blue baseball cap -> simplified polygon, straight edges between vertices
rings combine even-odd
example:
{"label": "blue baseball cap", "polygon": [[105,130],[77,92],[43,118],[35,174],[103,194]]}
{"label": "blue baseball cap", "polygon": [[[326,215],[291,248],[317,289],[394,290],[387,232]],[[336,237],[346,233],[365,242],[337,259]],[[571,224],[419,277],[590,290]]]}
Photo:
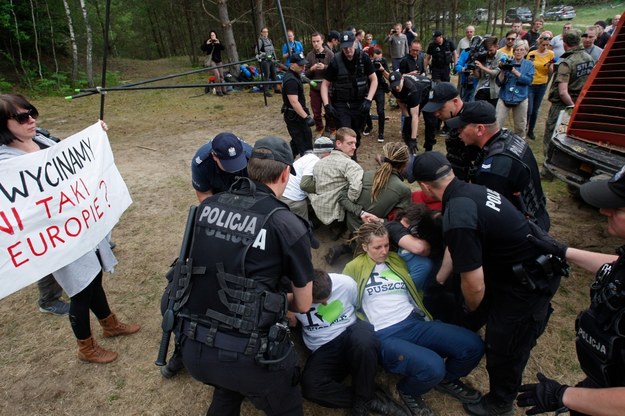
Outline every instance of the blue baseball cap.
{"label": "blue baseball cap", "polygon": [[239,171],[243,169],[247,166],[247,158],[243,149],[243,143],[241,139],[232,133],[228,132],[222,132],[215,136],[215,137],[212,141],[212,151],[219,161],[224,171],[231,173]]}

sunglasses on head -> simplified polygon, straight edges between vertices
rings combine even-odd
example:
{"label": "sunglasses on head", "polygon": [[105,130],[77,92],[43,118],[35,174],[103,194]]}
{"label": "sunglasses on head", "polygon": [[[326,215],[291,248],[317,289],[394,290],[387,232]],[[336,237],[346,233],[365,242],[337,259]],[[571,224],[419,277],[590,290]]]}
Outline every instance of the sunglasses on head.
{"label": "sunglasses on head", "polygon": [[20,124],[24,124],[28,122],[30,117],[32,117],[35,121],[38,117],[38,111],[35,109],[31,109],[25,112],[13,114],[11,118],[15,120],[16,122]]}
{"label": "sunglasses on head", "polygon": [[544,36],[540,39],[545,40],[552,40],[552,37],[548,36]]}

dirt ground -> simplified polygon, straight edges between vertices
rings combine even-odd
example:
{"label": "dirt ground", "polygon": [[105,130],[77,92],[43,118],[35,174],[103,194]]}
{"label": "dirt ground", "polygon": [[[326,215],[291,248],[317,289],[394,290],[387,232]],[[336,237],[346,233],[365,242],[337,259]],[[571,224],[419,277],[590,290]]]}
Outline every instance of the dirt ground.
{"label": "dirt ground", "polygon": [[[288,136],[280,113],[281,97],[273,96],[265,107],[262,95],[241,91],[222,98],[212,95],[201,95],[201,88],[127,92],[112,92],[106,95],[105,119],[110,127],[109,135],[118,167],[127,184],[134,202],[113,231],[119,265],[114,275],[105,275],[104,284],[111,307],[122,319],[141,324],[143,329],[136,335],[103,340],[97,321],[92,318],[93,333],[102,345],[119,353],[118,361],[107,365],[83,364],[76,357],[76,344],[67,318],[41,314],[36,308],[37,290],[34,284],[0,301],[0,365],[2,369],[0,415],[96,415],[200,415],[205,413],[213,390],[184,373],[171,380],[163,379],[154,363],[161,334],[159,300],[165,283],[164,274],[177,254],[188,207],[196,202],[190,179],[190,160],[198,147],[220,131],[233,131],[250,143],[267,135]],[[574,270],[572,276],[564,281],[554,300],[555,312],[545,333],[534,350],[525,373],[525,380],[533,380],[538,370],[571,385],[582,378],[574,350],[574,318],[588,302],[589,274]],[[597,251],[612,252],[620,243],[606,234],[604,218],[591,208],[570,197],[562,183],[546,183],[554,236],[573,246]],[[99,112],[99,96],[68,101],[58,98],[29,97],[40,111],[39,125],[47,128],[57,137],[65,137],[95,122]],[[112,61],[109,66],[128,82],[186,70],[182,59],[138,64],[131,61]],[[459,402],[432,391],[424,397],[440,416],[464,414]],[[373,155],[381,149],[375,128],[373,134],[363,139],[358,158],[365,169],[374,169]],[[399,140],[399,110],[390,110],[386,133],[387,140]],[[322,258],[330,243],[326,229],[317,231],[323,246],[314,253],[315,266],[328,268]],[[482,391],[487,391],[488,380],[483,363],[467,380]],[[326,409],[306,403],[306,415],[342,415],[345,411]],[[379,381],[393,391],[397,378],[380,372]],[[245,402],[242,415],[255,415],[259,412]],[[205,76],[196,76],[171,82],[203,82]],[[541,141],[532,144],[538,159],[542,156]],[[343,263],[328,269],[340,272]],[[441,136],[436,150],[444,150]],[[537,137],[543,136],[539,127]]]}

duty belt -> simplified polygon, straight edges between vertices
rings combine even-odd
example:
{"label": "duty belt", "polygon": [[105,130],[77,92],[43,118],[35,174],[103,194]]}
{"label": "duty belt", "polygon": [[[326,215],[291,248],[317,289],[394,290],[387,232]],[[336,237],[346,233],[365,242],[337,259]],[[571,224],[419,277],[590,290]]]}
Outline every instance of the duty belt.
{"label": "duty belt", "polygon": [[228,351],[240,353],[247,355],[251,355],[256,352],[260,343],[258,343],[258,334],[251,334],[250,336],[240,337],[228,334],[218,330],[216,327],[207,327],[195,321],[187,319],[181,319],[181,333],[190,339],[206,344],[207,346]]}

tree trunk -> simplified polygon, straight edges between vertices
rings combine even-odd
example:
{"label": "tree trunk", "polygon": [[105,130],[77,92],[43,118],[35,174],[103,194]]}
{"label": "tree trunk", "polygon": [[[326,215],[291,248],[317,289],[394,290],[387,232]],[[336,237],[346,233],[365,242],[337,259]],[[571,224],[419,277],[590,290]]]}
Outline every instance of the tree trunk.
{"label": "tree trunk", "polygon": [[57,60],[55,43],[55,39],[54,28],[51,16],[48,1],[47,3],[47,0],[45,2],[46,10],[50,27],[50,31],[51,51],[55,66],[55,74],[58,75],[59,69],[58,60]]}
{"label": "tree trunk", "polygon": [[20,39],[21,37],[20,33],[16,13],[15,15],[13,0],[10,0],[11,11],[14,19],[15,29],[15,36],[18,49],[19,59],[20,66],[25,77],[25,79],[28,84],[29,88],[33,88],[32,87],[31,81],[23,64],[23,56],[22,52]]}
{"label": "tree trunk", "polygon": [[[239,56],[232,28],[232,23],[229,18],[227,0],[218,0],[217,4],[219,17],[222,26],[224,30],[224,45],[229,58],[230,62],[235,62],[239,61]],[[239,76],[239,68],[233,65],[230,69],[234,76]]]}
{"label": "tree trunk", "polygon": [[257,26],[255,27],[257,28],[259,33],[255,33],[257,38],[259,34],[261,29],[266,26],[265,19],[265,17],[263,5],[263,0],[252,0],[254,3],[255,11],[255,15],[254,17],[256,21]]}
{"label": "tree trunk", "polygon": [[76,83],[78,75],[78,51],[76,39],[71,16],[71,12],[67,0],[63,0],[65,10],[68,24],[68,28],[71,46],[72,52],[72,69],[71,78],[72,86]]}
{"label": "tree trunk", "polygon": [[33,34],[35,47],[35,51],[37,60],[37,65],[39,77],[42,81],[43,79],[40,51],[38,37],[37,25],[36,21],[35,12],[35,8],[32,0],[30,0],[31,19],[33,28]]}
{"label": "tree trunk", "polygon": [[86,49],[86,69],[88,84],[92,89],[95,85],[93,77],[93,39],[91,26],[89,22],[88,14],[85,2],[85,0],[80,0],[80,4],[85,24],[87,42]]}

